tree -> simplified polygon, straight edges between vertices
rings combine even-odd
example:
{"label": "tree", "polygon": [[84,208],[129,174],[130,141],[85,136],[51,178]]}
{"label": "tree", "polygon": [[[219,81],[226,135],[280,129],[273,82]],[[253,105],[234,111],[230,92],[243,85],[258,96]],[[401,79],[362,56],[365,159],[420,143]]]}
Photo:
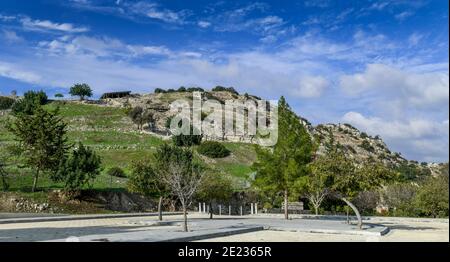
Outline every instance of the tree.
{"label": "tree", "polygon": [[100,174],[101,168],[101,159],[94,151],[89,148],[84,146],[80,141],[72,151],[69,157],[65,161],[61,161],[58,171],[52,178],[56,181],[60,181],[64,183],[64,189],[69,192],[77,191],[81,189],[92,181]]}
{"label": "tree", "polygon": [[48,98],[45,92],[43,91],[27,91],[24,95],[24,97],[15,102],[12,107],[12,111],[14,115],[22,114],[26,114],[31,115],[36,109],[42,105],[46,104],[48,102]]}
{"label": "tree", "polygon": [[230,177],[222,174],[212,173],[207,173],[204,177],[198,191],[197,195],[198,199],[205,201],[209,203],[210,219],[214,218],[213,217],[213,204],[212,206],[213,201],[224,201],[229,200],[233,192],[233,182]]}
{"label": "tree", "polygon": [[415,199],[418,191],[418,185],[414,183],[408,182],[404,182],[402,183],[394,183],[386,186],[382,191],[381,195],[383,203],[387,205],[389,209],[389,213],[395,216],[417,216],[419,212],[416,207],[411,200]]}
{"label": "tree", "polygon": [[147,196],[157,197],[159,198],[158,207],[158,214],[159,220],[162,220],[162,201],[164,197],[167,197],[167,190],[166,186],[160,178],[149,160],[133,162],[132,167],[132,171],[127,184],[127,187],[130,192],[137,193]]}
{"label": "tree", "polygon": [[5,110],[10,109],[15,102],[15,99],[9,97],[1,96],[0,97],[0,110]]}
{"label": "tree", "polygon": [[64,96],[64,95],[60,93],[57,93],[53,96],[56,98],[63,98]]}
{"label": "tree", "polygon": [[449,179],[448,175],[441,175],[437,177],[430,177],[426,179],[421,187],[420,187],[415,199],[415,203],[422,214],[427,216],[438,217],[448,217],[449,213]]}
{"label": "tree", "polygon": [[288,219],[288,202],[290,194],[295,192],[296,188],[296,181],[303,176],[308,175],[308,164],[312,159],[312,155],[313,145],[310,136],[306,130],[283,97],[281,97],[278,106],[278,142],[273,148],[269,149],[256,146],[256,151],[258,159],[254,164],[253,167],[256,172],[255,181],[255,185],[261,189],[283,194],[285,206],[285,218]]}
{"label": "tree", "polygon": [[84,97],[90,97],[93,95],[91,87],[87,84],[83,83],[84,84],[76,84],[71,87],[69,93],[73,96],[78,96],[80,97],[80,101],[82,101],[86,98]]}
{"label": "tree", "polygon": [[299,187],[299,191],[303,193],[306,198],[310,201],[313,206],[316,216],[318,213],[320,206],[328,194],[329,194],[332,178],[323,168],[326,165],[323,165],[323,158],[318,158],[317,160],[310,164],[310,174],[298,180]]}
{"label": "tree", "polygon": [[138,130],[142,130],[144,124],[149,123],[153,123],[154,121],[154,116],[153,112],[146,110],[145,110],[141,107],[137,106],[139,107],[134,107],[128,114],[129,118],[130,117],[134,124],[136,124],[138,128]]}
{"label": "tree", "polygon": [[351,201],[360,192],[375,189],[381,187],[386,182],[395,178],[396,174],[384,166],[380,163],[373,162],[369,162],[358,165],[348,158],[342,150],[340,150],[338,146],[332,146],[325,156],[321,156],[321,169],[325,172],[332,178],[331,187],[332,192],[352,209],[356,215],[358,220],[358,227],[362,229],[362,219],[359,210]]}
{"label": "tree", "polygon": [[41,106],[34,110],[34,115],[18,114],[14,121],[8,125],[8,129],[15,135],[15,139],[19,142],[19,146],[25,159],[25,165],[35,169],[34,179],[32,189],[33,193],[36,189],[40,172],[44,171],[57,171],[61,161],[65,159],[65,155],[68,149],[66,131],[67,133],[67,125],[58,114],[58,110],[52,111],[44,110]]}
{"label": "tree", "polygon": [[192,150],[164,144],[158,148],[155,155],[156,161],[156,171],[161,179],[167,186],[171,193],[178,198],[182,205],[184,221],[183,226],[184,231],[188,232],[187,217],[187,209],[191,203],[192,196],[195,194],[201,182],[203,174],[203,168],[194,158]]}

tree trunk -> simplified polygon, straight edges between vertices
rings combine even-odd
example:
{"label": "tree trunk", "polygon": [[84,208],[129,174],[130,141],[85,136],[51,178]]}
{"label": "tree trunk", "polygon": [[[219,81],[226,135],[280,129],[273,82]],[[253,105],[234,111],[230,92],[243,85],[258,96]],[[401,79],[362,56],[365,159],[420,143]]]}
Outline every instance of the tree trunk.
{"label": "tree trunk", "polygon": [[209,209],[210,219],[213,219],[213,212],[212,203],[210,200],[209,205]]}
{"label": "tree trunk", "polygon": [[188,232],[187,216],[187,210],[184,203],[182,204],[183,208],[183,218],[184,216],[183,230],[184,232]]}
{"label": "tree trunk", "polygon": [[163,198],[164,197],[160,196],[158,204],[158,215],[159,221],[160,221],[164,220],[162,218],[162,202]]}
{"label": "tree trunk", "polygon": [[285,219],[289,219],[288,212],[288,192],[286,189],[284,192],[284,201],[285,205],[284,210]]}
{"label": "tree trunk", "polygon": [[315,213],[315,215],[318,215],[318,206],[314,205]]}
{"label": "tree trunk", "polygon": [[352,209],[356,215],[358,220],[358,228],[361,229],[362,229],[362,219],[360,214],[357,208],[349,201],[345,198],[342,198],[342,199],[348,206],[352,208]]}
{"label": "tree trunk", "polygon": [[35,192],[37,187],[37,185],[39,174],[39,170],[38,168],[35,174],[32,188],[32,192]]}

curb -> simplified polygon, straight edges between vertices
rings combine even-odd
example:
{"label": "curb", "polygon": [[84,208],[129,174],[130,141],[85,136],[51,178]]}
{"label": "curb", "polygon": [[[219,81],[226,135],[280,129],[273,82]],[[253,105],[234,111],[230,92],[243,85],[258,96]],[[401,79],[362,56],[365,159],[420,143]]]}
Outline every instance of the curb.
{"label": "curb", "polygon": [[158,241],[161,242],[188,242],[202,240],[212,238],[222,237],[240,234],[253,232],[262,231],[266,229],[262,226],[254,226],[256,227],[238,229],[230,231],[212,233],[208,233],[200,235],[177,238]]}
{"label": "curb", "polygon": [[390,230],[388,227],[382,226],[380,231],[348,230],[343,230],[321,229],[305,229],[293,228],[275,227],[271,227],[269,226],[264,228],[265,230],[280,231],[292,232],[313,233],[329,234],[346,235],[350,235],[371,236],[382,236],[387,234]]}
{"label": "curb", "polygon": [[[0,219],[0,224],[26,223],[41,222],[69,221],[78,220],[104,219],[111,218],[122,218],[135,217],[154,216],[158,216],[158,213],[133,213],[131,214],[115,214],[93,215],[77,215],[65,216],[43,217],[14,218],[8,219]],[[180,215],[183,213],[181,212],[168,212],[163,214],[163,216]]]}

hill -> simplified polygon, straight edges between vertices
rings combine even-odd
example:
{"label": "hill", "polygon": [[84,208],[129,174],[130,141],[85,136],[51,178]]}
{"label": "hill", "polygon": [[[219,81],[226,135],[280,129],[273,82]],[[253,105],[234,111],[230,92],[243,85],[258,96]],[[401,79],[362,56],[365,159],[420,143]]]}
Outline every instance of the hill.
{"label": "hill", "polygon": [[[96,150],[102,158],[104,167],[102,174],[95,181],[93,189],[124,189],[127,178],[111,178],[106,173],[109,168],[119,167],[129,173],[132,161],[147,159],[158,145],[169,139],[166,125],[167,121],[173,114],[169,110],[170,103],[178,99],[192,100],[192,92],[162,92],[149,94],[133,94],[129,96],[120,98],[110,98],[93,101],[53,101],[45,106],[50,109],[60,107],[60,113],[69,125],[68,132],[70,141],[74,143],[80,141]],[[386,165],[399,170],[408,178],[415,178],[422,175],[448,173],[448,165],[440,164],[419,163],[415,161],[409,161],[402,157],[400,153],[391,152],[379,136],[372,137],[348,124],[321,124],[313,127],[305,118],[299,118],[313,137],[321,141],[320,152],[324,152],[325,145],[333,140],[338,142],[344,148],[348,155],[357,162],[369,159],[382,162]],[[212,159],[201,156],[206,164],[215,172],[233,175],[240,187],[244,187],[252,173],[251,166],[256,159],[253,145],[248,137],[234,137],[224,136],[209,139],[220,140],[232,154],[222,159]],[[31,176],[27,176],[31,171],[21,167],[12,159],[7,169],[11,183],[11,190],[24,190],[31,184]],[[154,112],[155,124],[152,128],[146,127],[142,131],[138,131],[127,115],[129,108],[140,106]],[[256,100],[261,99],[247,94],[241,95],[234,92],[224,91],[210,91],[204,93],[202,100],[215,99],[222,103],[226,100],[231,99],[239,101]],[[8,147],[14,144],[12,135],[6,130],[7,114],[1,114],[0,119],[0,154],[5,155]],[[58,188],[60,185],[54,183],[45,177],[40,180],[40,186],[46,188]]]}

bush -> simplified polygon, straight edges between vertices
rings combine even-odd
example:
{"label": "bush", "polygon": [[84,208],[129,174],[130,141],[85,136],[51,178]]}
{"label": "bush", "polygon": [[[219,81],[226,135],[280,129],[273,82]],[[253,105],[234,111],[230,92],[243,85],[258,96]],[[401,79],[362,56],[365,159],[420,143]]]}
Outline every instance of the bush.
{"label": "bush", "polygon": [[213,88],[212,91],[224,91],[229,92],[236,95],[240,95],[239,94],[233,87],[228,87],[228,88],[221,86],[217,86]]}
{"label": "bush", "polygon": [[166,90],[160,88],[156,88],[154,91],[154,93],[166,93]]}
{"label": "bush", "polygon": [[15,100],[9,97],[0,96],[0,110],[6,110],[11,108],[15,101]]}
{"label": "bush", "polygon": [[107,175],[110,176],[118,177],[122,178],[126,178],[127,177],[125,172],[124,171],[124,170],[119,167],[114,167],[110,168],[107,172]]}
{"label": "bush", "polygon": [[45,92],[43,91],[28,91],[23,95],[25,96],[21,99],[15,102],[12,107],[12,110],[14,114],[23,113],[29,115],[33,114],[34,110],[38,107],[47,103],[48,102],[48,98]]}
{"label": "bush", "polygon": [[192,135],[194,134],[187,135],[182,134],[174,136],[173,135],[172,141],[173,139],[174,144],[178,146],[189,146],[198,145],[200,144],[202,139],[202,135]]}
{"label": "bush", "polygon": [[53,178],[56,181],[60,181],[64,183],[64,189],[67,191],[74,191],[82,189],[86,185],[93,181],[100,174],[101,168],[101,158],[92,150],[86,147],[82,143],[78,143],[78,147],[74,149],[69,157],[64,161],[62,161],[58,171]]}
{"label": "bush", "polygon": [[205,156],[212,158],[221,158],[229,156],[231,152],[222,144],[218,142],[212,141],[206,141],[199,146],[197,150],[199,153]]}
{"label": "bush", "polygon": [[189,87],[188,89],[187,87],[187,92],[193,92],[197,91],[200,92],[204,92],[204,89],[199,87]]}
{"label": "bush", "polygon": [[375,150],[375,148],[366,140],[365,140],[358,146],[370,152],[374,152]]}

